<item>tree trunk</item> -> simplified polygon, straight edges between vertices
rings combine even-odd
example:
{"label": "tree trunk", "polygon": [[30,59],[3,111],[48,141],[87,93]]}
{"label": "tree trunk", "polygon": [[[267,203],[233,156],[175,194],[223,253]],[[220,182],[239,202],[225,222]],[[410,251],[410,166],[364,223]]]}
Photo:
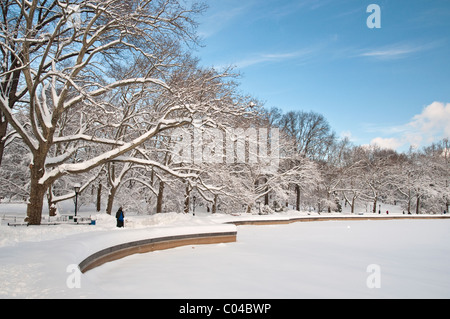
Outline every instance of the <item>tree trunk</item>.
{"label": "tree trunk", "polygon": [[56,216],[56,209],[57,211],[56,205],[57,204],[53,203],[51,194],[52,190],[51,191],[51,186],[50,186],[47,193],[47,199],[49,211],[49,216]]}
{"label": "tree trunk", "polygon": [[300,211],[300,200],[301,196],[300,189],[299,185],[297,185],[295,186],[296,194],[296,210],[299,211]]}
{"label": "tree trunk", "polygon": [[415,196],[417,197],[416,208],[416,214],[419,214],[420,210],[420,196]]}
{"label": "tree trunk", "polygon": [[101,197],[102,185],[100,182],[98,187],[97,194],[97,202],[96,206],[97,212],[100,212],[101,210]]}
{"label": "tree trunk", "polygon": [[1,111],[0,112],[0,168],[1,166],[6,140],[5,142],[4,137],[6,136],[8,121],[7,123],[6,118],[2,118]]}
{"label": "tree trunk", "polygon": [[351,209],[351,213],[353,214],[354,213],[355,201],[355,197],[352,198]]}
{"label": "tree trunk", "polygon": [[[22,73],[20,66],[20,59],[23,59],[23,54],[18,52],[17,51],[14,55],[18,54],[19,58],[11,56],[11,65],[9,70],[12,71],[2,82],[2,86],[0,88],[1,92],[5,93],[8,92],[8,105],[11,110],[13,110],[15,103],[21,98],[16,96],[18,87],[20,82],[20,78]],[[6,142],[4,139],[7,133],[8,121],[6,117],[0,109],[0,168],[2,161],[3,155]]]}
{"label": "tree trunk", "polygon": [[408,197],[408,214],[412,213],[411,212],[411,190],[409,190]]}
{"label": "tree trunk", "polygon": [[373,207],[373,213],[376,213],[377,206],[377,202],[378,198],[377,195],[374,200]]}
{"label": "tree trunk", "polygon": [[44,197],[48,186],[38,183],[44,174],[44,164],[45,158],[41,156],[37,158],[35,157],[32,164],[30,164],[30,173],[31,177],[29,202],[27,206],[27,216],[26,221],[31,225],[41,225],[41,220],[43,207]]}
{"label": "tree trunk", "polygon": [[110,190],[108,197],[106,212],[107,214],[111,215],[114,201],[116,192],[117,192],[117,188],[116,187],[112,187]]}
{"label": "tree trunk", "polygon": [[214,199],[212,207],[212,214],[215,214],[217,211],[217,205],[218,195],[214,195]]}
{"label": "tree trunk", "polygon": [[40,225],[41,221],[43,206],[43,202],[45,193],[45,189],[43,185],[38,184],[32,181],[29,202],[27,208],[27,216],[26,220],[29,225]]}
{"label": "tree trunk", "polygon": [[190,210],[190,192],[189,185],[187,185],[186,188],[185,198],[184,205],[184,213],[188,214]]}
{"label": "tree trunk", "polygon": [[[331,195],[329,191],[327,191],[327,198],[328,204],[330,201],[330,195]],[[328,213],[331,213],[331,207],[332,206],[328,205]]]}
{"label": "tree trunk", "polygon": [[[271,205],[269,203],[269,190],[268,186],[266,186],[265,191],[266,193],[264,197],[264,205],[269,205],[267,206]],[[265,178],[265,182],[267,185],[268,180],[269,179]]]}
{"label": "tree trunk", "polygon": [[163,181],[160,181],[159,185],[159,189],[157,197],[156,212],[157,214],[162,213],[163,197],[164,190],[165,184]]}

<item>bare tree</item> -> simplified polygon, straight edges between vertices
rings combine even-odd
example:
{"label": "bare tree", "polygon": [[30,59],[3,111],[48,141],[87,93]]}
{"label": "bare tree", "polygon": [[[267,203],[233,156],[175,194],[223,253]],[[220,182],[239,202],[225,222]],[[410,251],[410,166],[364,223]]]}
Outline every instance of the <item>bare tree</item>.
{"label": "bare tree", "polygon": [[328,149],[332,146],[335,140],[335,136],[331,129],[329,124],[326,120],[323,115],[312,112],[294,112],[292,111],[285,114],[279,119],[278,124],[280,128],[293,138],[294,143],[297,153],[315,160],[322,160],[326,154]]}

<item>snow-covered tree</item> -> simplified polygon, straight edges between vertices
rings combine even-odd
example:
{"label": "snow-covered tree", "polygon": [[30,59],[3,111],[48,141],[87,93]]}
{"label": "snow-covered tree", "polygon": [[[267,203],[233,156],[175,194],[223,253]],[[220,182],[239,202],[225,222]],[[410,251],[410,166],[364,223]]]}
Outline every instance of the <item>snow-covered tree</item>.
{"label": "snow-covered tree", "polygon": [[[56,1],[8,1],[8,12],[19,17],[17,32],[13,30],[2,30],[2,51],[11,53],[15,60],[14,67],[2,72],[2,81],[15,72],[20,73],[19,92],[27,92],[21,94],[20,105],[16,102],[13,110],[9,94],[0,95],[0,108],[3,115],[32,153],[30,168],[30,194],[27,212],[29,224],[39,224],[42,212],[42,201],[47,190],[57,179],[68,174],[82,174],[112,161],[124,161],[149,165],[162,166],[149,159],[133,158],[131,152],[163,131],[191,123],[194,118],[216,117],[222,112],[236,112],[235,105],[212,103],[208,101],[188,100],[193,91],[173,90],[166,80],[165,72],[171,64],[153,53],[165,47],[167,41],[190,40],[195,37],[193,16],[203,8],[195,4],[188,9],[178,0],[156,1],[73,1]],[[132,88],[132,96],[148,96],[152,94],[165,94],[171,96],[171,102],[160,109],[156,117],[143,108],[133,114],[135,126],[133,132],[115,140],[109,133],[102,134],[101,127],[105,115],[114,121],[107,124],[115,130],[121,127],[123,117],[114,118],[115,110],[120,107],[114,103],[114,95],[125,88]],[[112,75],[113,70],[129,70],[131,65],[145,64],[148,70],[156,69],[160,72],[147,72],[152,75],[135,76],[136,72],[123,73],[120,77]],[[80,124],[70,130],[63,130],[62,123],[69,113],[75,114]],[[27,122],[21,121],[16,115],[19,109],[27,116]],[[53,158],[54,149],[61,146],[65,151]],[[86,153],[77,163],[72,161],[80,151]],[[101,152],[99,146],[108,146]],[[95,151],[86,152],[89,148]]]}
{"label": "snow-covered tree", "polygon": [[289,135],[294,140],[296,153],[314,160],[324,160],[329,148],[333,145],[335,139],[335,135],[328,122],[323,115],[313,112],[302,112],[304,111],[294,112],[293,111],[283,114],[280,118],[277,114],[278,119],[277,123],[281,129]]}

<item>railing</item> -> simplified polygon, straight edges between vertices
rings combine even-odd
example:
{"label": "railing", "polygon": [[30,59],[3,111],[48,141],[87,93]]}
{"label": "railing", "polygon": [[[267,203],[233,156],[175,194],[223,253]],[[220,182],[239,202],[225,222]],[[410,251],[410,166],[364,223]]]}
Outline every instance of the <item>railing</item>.
{"label": "railing", "polygon": [[[95,225],[95,221],[90,218],[92,217],[85,217],[70,215],[59,215],[57,216],[43,216],[41,219],[41,225],[54,225],[69,224],[74,225],[72,224],[79,225]],[[26,216],[16,216],[4,214],[0,216],[0,220],[2,224],[6,224],[9,226],[28,226],[28,224],[25,220]]]}

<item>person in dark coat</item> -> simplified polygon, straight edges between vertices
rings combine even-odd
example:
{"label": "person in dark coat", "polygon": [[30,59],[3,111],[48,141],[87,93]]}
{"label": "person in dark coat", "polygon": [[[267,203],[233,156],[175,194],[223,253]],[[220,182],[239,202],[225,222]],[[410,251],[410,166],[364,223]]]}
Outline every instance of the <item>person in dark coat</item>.
{"label": "person in dark coat", "polygon": [[120,207],[116,214],[117,223],[117,227],[120,228],[124,227],[124,216],[125,218],[124,213],[122,207]]}

